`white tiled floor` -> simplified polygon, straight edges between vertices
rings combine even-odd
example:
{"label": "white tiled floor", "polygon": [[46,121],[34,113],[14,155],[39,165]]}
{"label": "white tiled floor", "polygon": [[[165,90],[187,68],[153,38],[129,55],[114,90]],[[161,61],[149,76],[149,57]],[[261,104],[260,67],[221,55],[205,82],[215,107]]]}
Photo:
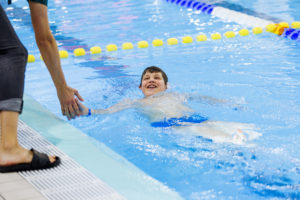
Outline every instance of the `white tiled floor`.
{"label": "white tiled floor", "polygon": [[0,200],[46,200],[46,198],[39,192],[29,183],[22,177],[17,173],[8,173],[4,174],[0,173]]}

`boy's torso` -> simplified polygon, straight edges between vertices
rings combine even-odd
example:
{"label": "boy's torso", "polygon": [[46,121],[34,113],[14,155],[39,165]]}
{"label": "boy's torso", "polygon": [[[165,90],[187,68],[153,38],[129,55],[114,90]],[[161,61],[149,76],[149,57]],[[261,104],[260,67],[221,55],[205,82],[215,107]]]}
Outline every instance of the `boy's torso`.
{"label": "boy's torso", "polygon": [[179,118],[184,116],[194,111],[188,107],[184,105],[184,99],[182,95],[180,96],[177,94],[167,93],[163,93],[161,94],[156,96],[152,96],[141,100],[141,108],[143,113],[149,117],[152,122],[155,121],[159,121],[170,118]]}

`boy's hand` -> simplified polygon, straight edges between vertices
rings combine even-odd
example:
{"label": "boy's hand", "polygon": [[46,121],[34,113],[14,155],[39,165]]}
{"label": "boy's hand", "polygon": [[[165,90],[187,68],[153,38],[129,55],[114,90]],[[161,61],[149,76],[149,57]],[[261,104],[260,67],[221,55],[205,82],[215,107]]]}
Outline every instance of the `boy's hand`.
{"label": "boy's hand", "polygon": [[77,105],[79,109],[79,112],[81,116],[83,115],[84,116],[89,114],[89,108],[84,105],[78,101],[77,100]]}

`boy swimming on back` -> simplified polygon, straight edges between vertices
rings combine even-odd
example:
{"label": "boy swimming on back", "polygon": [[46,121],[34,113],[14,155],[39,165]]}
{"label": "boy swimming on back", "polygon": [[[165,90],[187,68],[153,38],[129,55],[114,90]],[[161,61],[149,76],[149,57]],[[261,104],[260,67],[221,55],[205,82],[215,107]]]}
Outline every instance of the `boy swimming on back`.
{"label": "boy swimming on back", "polygon": [[[129,100],[125,100],[106,109],[91,110],[79,102],[79,106],[81,111],[81,115],[107,114],[117,112],[129,108],[136,108],[146,116],[149,117],[152,127],[172,127],[177,133],[189,133],[211,139],[216,142],[229,142],[237,144],[242,144],[248,140],[251,140],[261,135],[253,130],[254,126],[249,124],[229,122],[212,121],[205,117],[195,114],[193,110],[185,105],[187,98],[185,95],[173,93],[166,93],[168,85],[168,78],[164,71],[157,67],[152,66],[145,69],[142,75],[139,88],[144,94],[144,99]],[[209,100],[216,101],[218,100],[208,97],[202,97],[203,100]]]}

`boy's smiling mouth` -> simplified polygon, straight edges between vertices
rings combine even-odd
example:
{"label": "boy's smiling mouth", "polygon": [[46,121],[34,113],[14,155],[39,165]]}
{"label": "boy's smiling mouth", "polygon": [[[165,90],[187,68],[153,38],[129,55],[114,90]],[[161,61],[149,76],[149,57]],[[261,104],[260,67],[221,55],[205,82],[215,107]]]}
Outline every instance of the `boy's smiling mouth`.
{"label": "boy's smiling mouth", "polygon": [[153,84],[151,84],[146,87],[150,89],[157,88],[157,86]]}

